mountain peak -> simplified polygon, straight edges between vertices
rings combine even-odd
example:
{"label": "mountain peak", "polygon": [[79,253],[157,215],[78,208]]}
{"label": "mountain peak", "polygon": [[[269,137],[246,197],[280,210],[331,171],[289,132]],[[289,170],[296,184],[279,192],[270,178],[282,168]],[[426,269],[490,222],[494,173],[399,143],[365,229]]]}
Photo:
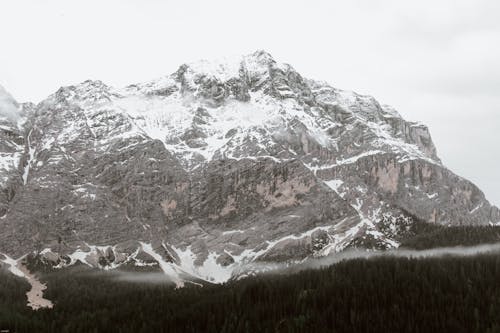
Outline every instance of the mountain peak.
{"label": "mountain peak", "polygon": [[88,79],[76,85],[64,86],[58,89],[55,94],[51,95],[51,97],[59,101],[62,101],[75,98],[79,100],[84,100],[88,102],[94,101],[102,99],[109,99],[112,94],[112,88],[104,83],[100,80],[92,80]]}
{"label": "mountain peak", "polygon": [[184,72],[187,68],[195,74],[212,77],[218,79],[223,82],[239,76],[241,67],[251,67],[250,70],[265,71],[269,69],[269,67],[277,63],[269,53],[263,50],[258,50],[250,54],[227,57],[222,57],[211,59],[203,59],[180,66],[179,70]]}
{"label": "mountain peak", "polygon": [[[170,78],[180,83],[182,92],[196,95],[212,101],[217,105],[232,95],[236,100],[249,101],[251,92],[262,91],[267,94],[280,99],[293,98],[306,103],[310,102],[312,98],[311,92],[303,77],[289,65],[276,62],[267,51],[259,50],[250,54],[236,57],[228,57],[211,60],[202,60],[182,65]],[[146,86],[157,85],[151,83]],[[168,85],[173,84],[168,81]]]}
{"label": "mountain peak", "polygon": [[270,53],[264,50],[256,50],[256,51],[250,54],[245,56],[244,58],[249,59],[253,59],[258,62],[262,64],[267,64],[269,65],[277,63]]}

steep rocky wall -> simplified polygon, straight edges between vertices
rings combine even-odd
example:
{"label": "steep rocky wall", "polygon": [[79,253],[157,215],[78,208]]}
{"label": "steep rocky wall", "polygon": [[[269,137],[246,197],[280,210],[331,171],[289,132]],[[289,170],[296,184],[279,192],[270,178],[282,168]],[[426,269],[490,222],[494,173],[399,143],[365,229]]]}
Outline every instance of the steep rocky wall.
{"label": "steep rocky wall", "polygon": [[[318,171],[317,175],[324,179],[340,179],[344,181],[346,188],[350,187],[355,188],[361,184],[365,185],[377,199],[374,201],[383,201],[397,208],[401,208],[428,222],[451,225],[473,224],[482,225],[497,221],[497,209],[489,204],[484,195],[475,185],[439,165],[422,160],[411,160],[403,161],[397,156],[390,154],[379,154],[361,158],[354,163]],[[362,200],[370,200],[369,195]],[[349,201],[355,198],[344,197]]]}

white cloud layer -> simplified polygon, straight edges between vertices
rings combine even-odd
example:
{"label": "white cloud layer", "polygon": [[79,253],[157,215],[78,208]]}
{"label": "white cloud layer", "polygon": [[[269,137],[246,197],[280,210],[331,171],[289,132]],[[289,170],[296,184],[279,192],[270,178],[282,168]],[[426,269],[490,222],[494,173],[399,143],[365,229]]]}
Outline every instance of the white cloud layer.
{"label": "white cloud layer", "polygon": [[334,86],[373,95],[380,101],[395,106],[404,117],[428,123],[442,159],[452,170],[478,184],[493,202],[500,206],[500,152],[499,148],[500,108],[500,2],[496,0],[351,0],[347,1],[317,0],[256,0],[252,1],[222,0],[209,1],[131,0],[84,1],[48,0],[17,0],[0,3],[0,27],[2,42],[8,52],[0,52],[0,81],[19,100],[39,101],[61,86],[90,79],[100,79],[109,84],[120,86],[149,79],[173,72],[182,63],[199,59],[252,52],[257,49],[265,49],[281,61],[290,63],[305,76],[330,82]]}
{"label": "white cloud layer", "polygon": [[20,112],[17,102],[14,99],[1,85],[0,87],[0,117],[5,117],[11,121],[15,121],[19,118]]}

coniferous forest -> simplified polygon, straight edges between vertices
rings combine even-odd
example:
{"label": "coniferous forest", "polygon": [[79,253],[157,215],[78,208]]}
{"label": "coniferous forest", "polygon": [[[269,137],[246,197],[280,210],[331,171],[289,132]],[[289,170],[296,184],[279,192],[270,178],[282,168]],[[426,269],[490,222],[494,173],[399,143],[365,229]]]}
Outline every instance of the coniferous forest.
{"label": "coniferous forest", "polygon": [[485,254],[472,257],[451,257],[416,259],[385,257],[373,259],[354,259],[317,270],[306,270],[291,275],[269,274],[227,283],[223,285],[188,286],[177,290],[167,282],[133,282],[121,280],[119,272],[92,271],[82,266],[68,268],[56,273],[45,273],[41,279],[49,284],[44,296],[55,302],[53,310],[32,311],[26,305],[25,293],[29,287],[27,283],[4,271],[0,275],[0,329],[14,332],[273,332],[500,332],[500,256],[496,254]]}
{"label": "coniferous forest", "polygon": [[500,226],[456,226],[450,227],[420,222],[412,226],[416,229],[415,236],[402,240],[401,247],[421,250],[442,247],[469,246],[500,242]]}

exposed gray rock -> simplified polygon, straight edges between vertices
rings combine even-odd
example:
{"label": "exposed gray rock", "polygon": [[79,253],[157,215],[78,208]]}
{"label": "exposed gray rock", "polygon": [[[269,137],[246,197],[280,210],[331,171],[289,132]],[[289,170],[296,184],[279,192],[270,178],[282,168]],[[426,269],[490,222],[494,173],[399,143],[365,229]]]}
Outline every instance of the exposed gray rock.
{"label": "exposed gray rock", "polygon": [[228,266],[234,263],[235,262],[233,257],[229,254],[225,252],[223,253],[221,253],[219,257],[216,259],[216,263],[224,267]]}
{"label": "exposed gray rock", "polygon": [[263,255],[256,258],[261,261],[280,262],[294,259],[297,260],[304,259],[313,254],[313,250],[310,236],[302,239],[288,239],[281,242],[272,247],[270,250]]}
{"label": "exposed gray rock", "polygon": [[145,252],[141,250],[140,250],[136,256],[135,255],[135,259],[147,264],[154,264],[158,262],[152,257],[152,256]]}
{"label": "exposed gray rock", "polygon": [[42,260],[52,266],[57,266],[61,261],[60,255],[51,251],[46,251],[48,252],[44,252],[41,256]]}
{"label": "exposed gray rock", "polygon": [[7,93],[0,85],[0,218],[4,217],[7,213],[9,203],[14,197],[18,187],[22,185],[22,173],[19,167],[27,163],[23,157],[25,148],[25,142],[24,133],[20,126],[25,120],[26,113],[31,110],[32,104],[20,104],[15,101],[9,93]]}

